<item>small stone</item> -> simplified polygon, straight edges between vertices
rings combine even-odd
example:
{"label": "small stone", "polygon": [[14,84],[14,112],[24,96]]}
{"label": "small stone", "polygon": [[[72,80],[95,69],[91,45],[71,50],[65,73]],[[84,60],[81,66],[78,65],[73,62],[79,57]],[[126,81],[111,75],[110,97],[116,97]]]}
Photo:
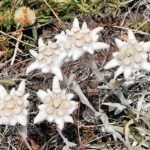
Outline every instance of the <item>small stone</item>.
{"label": "small stone", "polygon": [[44,101],[45,103],[49,103],[51,101],[51,97],[47,95],[46,97],[45,95]]}
{"label": "small stone", "polygon": [[84,41],[82,40],[76,40],[75,43],[76,47],[80,48],[83,47],[84,43]]}
{"label": "small stone", "polygon": [[65,114],[65,113],[63,109],[58,109],[57,111],[57,115],[60,116],[64,116]]}
{"label": "small stone", "polygon": [[86,36],[84,39],[85,42],[87,43],[91,43],[92,41],[92,40],[91,36]]}
{"label": "small stone", "polygon": [[78,33],[74,33],[76,34],[74,35],[76,40],[79,40],[83,38],[83,34],[79,32],[76,32]]}
{"label": "small stone", "polygon": [[54,108],[50,106],[47,106],[45,110],[48,114],[53,114],[54,110]]}
{"label": "small stone", "polygon": [[51,42],[50,47],[50,48],[54,49],[58,48],[58,47],[57,43],[55,43]]}
{"label": "small stone", "polygon": [[6,101],[5,106],[9,109],[13,109],[15,106],[15,102],[12,100],[7,102]]}
{"label": "small stone", "polygon": [[141,63],[143,59],[141,55],[140,54],[136,54],[134,57],[135,62],[137,63]]}
{"label": "small stone", "polygon": [[37,58],[39,61],[43,59],[44,57],[44,55],[39,53],[37,56]]}
{"label": "small stone", "polygon": [[13,98],[9,95],[6,95],[4,98],[5,101],[9,101]]}
{"label": "small stone", "polygon": [[129,66],[131,64],[131,60],[128,58],[126,58],[123,60],[123,64],[127,66]]}
{"label": "small stone", "polygon": [[19,114],[22,112],[23,108],[19,106],[16,106],[13,110],[14,113],[18,115]]}
{"label": "small stone", "polygon": [[129,57],[133,55],[134,55],[134,51],[129,49],[126,51],[126,56]]}
{"label": "small stone", "polygon": [[63,46],[65,47],[63,48],[67,50],[71,49],[71,42],[70,41],[66,41]]}
{"label": "small stone", "polygon": [[57,108],[61,105],[62,101],[61,99],[54,99],[52,103],[53,107]]}
{"label": "small stone", "polygon": [[13,115],[12,111],[7,109],[5,109],[3,110],[3,114],[5,117],[9,117]]}

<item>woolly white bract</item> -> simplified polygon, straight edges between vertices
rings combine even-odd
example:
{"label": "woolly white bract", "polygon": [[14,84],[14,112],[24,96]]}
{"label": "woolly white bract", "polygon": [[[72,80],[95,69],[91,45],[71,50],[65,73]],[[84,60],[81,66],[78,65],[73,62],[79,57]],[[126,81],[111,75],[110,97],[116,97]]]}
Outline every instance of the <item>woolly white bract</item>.
{"label": "woolly white bract", "polygon": [[47,73],[50,72],[54,74],[61,80],[63,79],[61,69],[60,69],[63,63],[66,56],[66,53],[59,50],[59,45],[57,43],[49,41],[48,44],[49,45],[44,44],[43,40],[40,38],[38,42],[39,47],[38,49],[38,53],[34,50],[30,50],[31,55],[34,57],[35,57],[35,62],[31,63],[27,68],[26,73],[27,74],[32,71],[38,69],[40,69],[43,73]]}
{"label": "woolly white bract", "polygon": [[116,38],[115,41],[119,49],[119,52],[114,52],[113,55],[113,59],[107,63],[104,67],[104,69],[109,69],[114,67],[119,66],[119,67],[115,73],[114,78],[116,78],[121,74],[123,73],[125,79],[127,80],[131,76],[133,72],[137,71],[144,70],[149,72],[150,70],[150,63],[146,60],[148,59],[148,55],[147,52],[150,47],[150,42],[138,42],[135,37],[132,31],[130,29],[128,32],[128,42],[122,41]]}
{"label": "woolly white bract", "polygon": [[72,60],[76,60],[80,57],[86,52],[92,54],[97,50],[109,48],[109,45],[105,43],[101,42],[98,42],[99,35],[97,34],[103,29],[102,27],[98,27],[92,30],[90,30],[87,26],[86,22],[83,23],[81,28],[80,28],[78,19],[76,17],[73,22],[73,26],[72,26],[71,30],[66,30],[66,32],[62,32],[54,37],[57,39],[57,43],[61,46],[61,50],[67,52],[67,57],[69,58],[65,60],[67,61]]}
{"label": "woolly white bract", "polygon": [[28,112],[26,108],[28,106],[28,102],[27,99],[29,95],[28,92],[26,95],[25,92],[25,81],[23,80],[20,84],[17,90],[14,89],[14,88],[10,91],[9,95],[7,92],[5,88],[1,85],[0,86],[0,124],[8,125],[12,125],[13,126],[17,124],[18,123],[24,126],[27,125],[27,118]]}
{"label": "woolly white bract", "polygon": [[39,112],[37,116],[35,117],[34,122],[35,124],[43,121],[46,120],[49,122],[55,122],[58,126],[58,128],[62,130],[64,126],[64,122],[73,122],[73,120],[71,116],[70,115],[75,111],[73,110],[77,109],[77,105],[78,103],[74,101],[71,101],[71,99],[75,96],[71,93],[67,93],[66,89],[61,90],[58,78],[55,76],[53,80],[52,91],[49,88],[47,91],[39,90],[37,93],[38,97],[39,97],[43,104],[42,104],[38,106],[39,110]]}

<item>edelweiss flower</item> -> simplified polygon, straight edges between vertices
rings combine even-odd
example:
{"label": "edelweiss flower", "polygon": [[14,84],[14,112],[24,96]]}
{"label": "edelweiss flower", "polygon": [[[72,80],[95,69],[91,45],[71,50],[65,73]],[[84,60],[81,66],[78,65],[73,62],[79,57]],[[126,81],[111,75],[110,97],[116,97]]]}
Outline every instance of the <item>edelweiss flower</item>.
{"label": "edelweiss flower", "polygon": [[14,17],[15,22],[23,27],[29,26],[34,24],[35,23],[36,15],[35,17],[35,12],[29,8],[27,7],[20,7],[20,8],[16,10]]}
{"label": "edelweiss flower", "polygon": [[103,28],[102,27],[98,27],[91,31],[87,26],[86,22],[85,21],[82,25],[82,28],[80,28],[78,19],[76,17],[73,22],[73,26],[72,26],[71,30],[66,30],[66,32],[62,32],[54,37],[57,39],[57,43],[61,45],[61,50],[67,51],[68,56],[68,60],[76,60],[80,57],[86,52],[87,52],[93,55],[94,51],[107,48],[110,46],[102,42],[97,42],[99,37],[98,34]]}
{"label": "edelweiss flower", "polygon": [[27,116],[28,112],[26,108],[28,106],[28,102],[27,99],[29,95],[28,92],[26,95],[25,92],[25,81],[23,80],[20,84],[17,90],[16,90],[13,88],[10,92],[10,94],[8,94],[5,88],[1,85],[0,86],[0,124],[9,125],[13,125],[13,126],[18,123],[24,126],[27,124]]}
{"label": "edelweiss flower", "polygon": [[71,101],[74,95],[72,93],[68,93],[67,94],[66,89],[61,90],[60,87],[59,81],[57,77],[55,76],[53,80],[52,91],[48,89],[47,92],[42,90],[39,90],[37,93],[37,94],[41,100],[43,104],[39,105],[38,107],[40,111],[38,115],[35,117],[34,122],[35,124],[43,121],[46,120],[49,122],[55,122],[58,126],[59,129],[63,129],[64,125],[64,122],[73,122],[73,120],[71,116],[69,115],[73,113],[76,108],[77,110],[77,105],[78,103],[74,101]]}
{"label": "edelweiss flower", "polygon": [[36,69],[39,69],[44,73],[52,72],[54,74],[61,80],[63,79],[61,71],[61,69],[60,69],[64,61],[65,56],[66,58],[66,53],[60,51],[59,49],[59,45],[57,43],[49,41],[48,44],[49,45],[45,45],[42,39],[40,38],[38,42],[39,47],[38,52],[38,54],[36,51],[32,50],[30,50],[31,55],[37,60],[27,67],[26,74],[27,74],[32,71]]}
{"label": "edelweiss flower", "polygon": [[147,59],[148,59],[148,55],[147,52],[150,47],[150,42],[138,42],[135,37],[132,31],[130,29],[128,32],[128,40],[129,41],[125,42],[118,39],[115,39],[115,41],[119,49],[119,52],[114,52],[113,55],[114,58],[105,65],[104,69],[109,69],[114,67],[119,66],[119,67],[115,73],[114,78],[118,78],[116,77],[123,73],[126,80],[127,79],[128,79],[133,72],[141,70],[150,71],[150,64]]}

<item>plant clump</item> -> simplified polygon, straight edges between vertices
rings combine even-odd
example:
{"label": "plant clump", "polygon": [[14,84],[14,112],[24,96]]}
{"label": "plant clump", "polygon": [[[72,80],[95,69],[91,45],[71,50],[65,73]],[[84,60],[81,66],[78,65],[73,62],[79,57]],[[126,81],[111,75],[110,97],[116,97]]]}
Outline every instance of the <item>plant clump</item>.
{"label": "plant clump", "polygon": [[123,73],[125,78],[126,79],[127,79],[132,75],[134,71],[137,71],[144,70],[149,72],[150,70],[150,64],[148,61],[148,55],[147,51],[150,46],[150,42],[138,42],[135,37],[132,31],[130,29],[128,32],[128,41],[126,42],[124,42],[118,39],[115,39],[115,41],[119,49],[119,52],[114,52],[113,55],[114,58],[106,64],[104,68],[107,69],[112,68],[118,66],[119,66],[118,70],[115,73],[114,79],[115,78],[116,78],[121,74]]}
{"label": "plant clump", "polygon": [[46,120],[49,122],[55,122],[58,126],[58,128],[62,130],[64,126],[64,122],[72,122],[73,124],[73,120],[71,116],[70,115],[77,109],[77,105],[78,103],[74,101],[71,101],[71,99],[75,96],[71,93],[67,93],[66,89],[61,90],[60,87],[58,78],[55,76],[53,80],[52,91],[49,88],[47,91],[39,90],[37,93],[38,97],[39,97],[43,104],[42,104],[38,106],[39,110],[40,110],[38,115],[35,117],[34,122],[35,124],[43,121]]}
{"label": "plant clump", "polygon": [[8,125],[12,125],[13,126],[17,124],[18,123],[24,126],[27,125],[27,118],[28,112],[26,108],[28,106],[28,102],[27,99],[29,95],[28,93],[25,93],[25,81],[23,80],[20,84],[17,90],[16,90],[13,88],[8,95],[7,91],[1,84],[0,87],[0,124]]}

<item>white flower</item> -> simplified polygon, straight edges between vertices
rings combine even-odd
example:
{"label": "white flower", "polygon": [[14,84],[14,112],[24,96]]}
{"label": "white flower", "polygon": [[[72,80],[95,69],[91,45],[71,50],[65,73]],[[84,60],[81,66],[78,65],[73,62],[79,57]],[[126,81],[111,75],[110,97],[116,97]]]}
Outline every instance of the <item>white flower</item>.
{"label": "white flower", "polygon": [[29,95],[28,92],[26,95],[25,90],[25,80],[22,80],[22,81],[19,86],[17,90],[14,89],[14,88],[10,91],[9,95],[7,92],[5,88],[1,85],[0,86],[0,124],[8,125],[12,125],[13,126],[17,124],[18,123],[24,126],[27,125],[27,118],[28,112],[26,108],[28,106],[28,102],[27,99]]}
{"label": "white flower", "polygon": [[114,52],[113,55],[114,58],[110,61],[104,66],[104,69],[109,69],[114,67],[119,66],[119,67],[115,73],[114,78],[116,78],[121,74],[123,73],[126,80],[131,76],[133,72],[141,70],[150,71],[150,64],[147,59],[148,59],[148,56],[147,52],[150,47],[150,42],[138,42],[135,37],[132,31],[130,29],[128,32],[128,40],[127,42],[119,40],[120,39],[115,39],[115,41],[119,49],[119,52]]}
{"label": "white flower", "polygon": [[46,120],[49,122],[55,122],[58,126],[59,129],[63,129],[64,125],[64,122],[73,122],[73,120],[71,116],[70,115],[75,111],[73,110],[77,109],[77,105],[78,103],[74,101],[71,101],[71,99],[75,96],[71,93],[67,93],[66,90],[66,89],[61,90],[60,87],[59,81],[57,77],[55,76],[53,80],[52,91],[48,89],[47,92],[42,90],[39,90],[37,93],[38,97],[39,97],[43,104],[42,104],[38,106],[39,110],[39,112],[37,116],[35,117],[34,122],[35,124],[43,121]]}
{"label": "white flower", "polygon": [[27,67],[26,74],[27,74],[32,71],[36,69],[40,69],[43,73],[47,73],[50,72],[54,74],[61,80],[63,79],[61,69],[60,69],[64,61],[65,56],[66,58],[66,53],[59,50],[59,45],[57,43],[49,41],[48,44],[49,45],[44,44],[43,40],[40,38],[38,42],[39,47],[38,52],[38,54],[36,51],[32,50],[30,50],[31,55],[34,57],[35,57],[35,62],[34,62]]}
{"label": "white flower", "polygon": [[98,27],[92,30],[90,30],[87,26],[86,22],[83,23],[81,28],[80,28],[78,19],[76,17],[73,22],[73,26],[72,26],[71,30],[66,30],[66,32],[62,32],[54,37],[57,39],[57,44],[61,45],[61,50],[67,51],[68,56],[68,60],[76,60],[80,57],[86,52],[87,52],[93,55],[94,51],[102,49],[109,48],[109,45],[105,43],[101,42],[97,42],[99,37],[98,33],[103,29],[102,27]]}

